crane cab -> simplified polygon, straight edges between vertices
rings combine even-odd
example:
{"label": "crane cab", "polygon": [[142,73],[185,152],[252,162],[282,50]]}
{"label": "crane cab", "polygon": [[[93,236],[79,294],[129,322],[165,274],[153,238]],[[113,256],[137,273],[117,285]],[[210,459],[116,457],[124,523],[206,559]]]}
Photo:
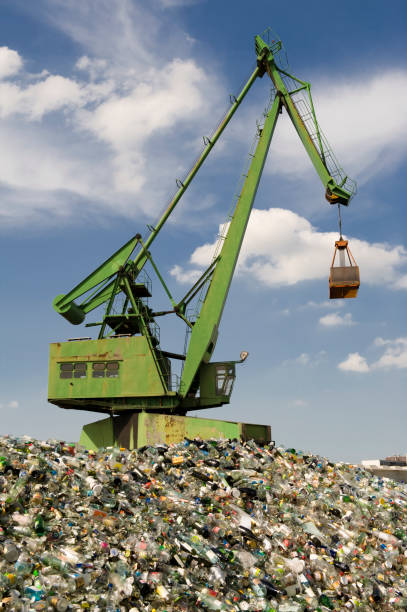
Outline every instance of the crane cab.
{"label": "crane cab", "polygon": [[[356,298],[360,283],[359,269],[348,246],[348,241],[341,239],[335,242],[335,250],[330,270],[329,285],[330,299],[351,298]],[[339,265],[335,265],[337,257]]]}
{"label": "crane cab", "polygon": [[184,397],[175,376],[171,376],[171,363],[169,357],[174,355],[149,346],[146,337],[127,335],[100,339],[82,338],[51,344],[50,355],[48,400],[61,408],[120,414],[125,412],[154,411],[164,413],[183,414],[187,411],[229,404],[235,378],[235,362],[223,362],[201,363],[194,386]]}

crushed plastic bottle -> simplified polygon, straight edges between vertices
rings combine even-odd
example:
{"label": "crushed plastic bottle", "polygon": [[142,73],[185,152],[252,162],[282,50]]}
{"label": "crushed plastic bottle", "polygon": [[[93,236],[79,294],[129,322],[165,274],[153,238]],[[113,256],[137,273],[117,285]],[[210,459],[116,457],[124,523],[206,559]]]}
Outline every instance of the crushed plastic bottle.
{"label": "crushed plastic bottle", "polygon": [[152,612],[200,610],[303,612],[310,610],[401,610],[407,608],[407,486],[371,475],[362,468],[295,451],[232,440],[189,440],[170,446],[158,445],[133,451],[110,447],[97,453],[55,440],[42,442],[27,438],[4,437],[0,439],[0,604],[3,608],[25,612],[32,610],[75,610]]}

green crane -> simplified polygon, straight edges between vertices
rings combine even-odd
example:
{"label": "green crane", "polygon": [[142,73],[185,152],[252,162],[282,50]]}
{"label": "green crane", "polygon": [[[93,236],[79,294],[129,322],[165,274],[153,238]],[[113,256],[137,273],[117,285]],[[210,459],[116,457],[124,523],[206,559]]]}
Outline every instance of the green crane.
{"label": "green crane", "polygon": [[[343,172],[337,163],[317,123],[308,83],[300,80],[278,66],[277,59],[282,47],[281,41],[266,42],[259,36],[255,36],[257,66],[240,94],[231,100],[231,107],[211,137],[204,139],[205,146],[198,160],[184,181],[177,181],[178,191],[166,210],[145,241],[137,234],[67,294],[57,296],[53,304],[56,311],[74,325],[83,323],[87,314],[101,306],[105,308],[101,320],[86,326],[99,326],[98,339],[83,337],[66,342],[53,343],[50,348],[49,401],[61,408],[87,410],[115,415],[148,412],[183,415],[188,411],[229,404],[235,375],[235,365],[240,361],[210,362],[218,336],[218,328],[268,151],[279,115],[286,110],[324,186],[326,198],[331,204],[347,205],[355,191],[355,184]],[[160,231],[256,79],[268,73],[273,85],[273,101],[258,132],[257,144],[221,250],[199,279],[180,301],[174,299],[151,254],[151,248]],[[184,355],[160,348],[156,318],[172,314],[184,320],[190,334]],[[171,306],[167,311],[155,312],[150,306],[151,284],[144,269],[149,262],[169,298]],[[173,360],[181,360],[183,364],[181,379],[175,382],[170,367]],[[188,306],[201,295],[201,308],[194,319],[188,316]],[[248,355],[242,352],[240,362]]]}

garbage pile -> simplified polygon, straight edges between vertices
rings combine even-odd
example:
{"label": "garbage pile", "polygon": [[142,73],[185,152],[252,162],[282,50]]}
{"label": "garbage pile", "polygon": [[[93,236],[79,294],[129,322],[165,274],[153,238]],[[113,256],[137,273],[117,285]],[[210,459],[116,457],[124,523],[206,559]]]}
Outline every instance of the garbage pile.
{"label": "garbage pile", "polygon": [[152,612],[206,610],[296,612],[310,610],[407,610],[407,490],[405,485],[373,476],[361,468],[286,449],[228,440],[189,440],[170,446],[158,445],[131,451],[112,447],[96,453],[57,441],[40,442],[29,438],[1,437],[0,442],[0,608],[19,611],[44,610],[72,610]]}

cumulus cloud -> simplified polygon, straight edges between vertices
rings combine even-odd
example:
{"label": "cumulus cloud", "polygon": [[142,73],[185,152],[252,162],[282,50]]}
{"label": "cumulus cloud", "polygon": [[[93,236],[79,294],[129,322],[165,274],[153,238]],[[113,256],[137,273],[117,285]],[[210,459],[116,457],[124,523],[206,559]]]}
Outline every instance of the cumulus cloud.
{"label": "cumulus cloud", "polygon": [[379,347],[385,347],[384,352],[378,360],[371,365],[373,369],[407,369],[407,337],[401,337],[394,340],[385,340],[381,338],[377,338],[375,341],[375,345]]}
{"label": "cumulus cloud", "polygon": [[19,72],[23,65],[22,59],[18,52],[5,46],[0,46],[0,80],[12,76]]}
{"label": "cumulus cloud", "polygon": [[89,112],[85,126],[97,135],[120,150],[124,147],[136,146],[151,136],[154,131],[169,127],[181,119],[185,120],[202,105],[200,86],[206,81],[206,74],[193,61],[176,59],[157,70],[152,70],[124,96],[116,94],[102,103],[93,111]]}
{"label": "cumulus cloud", "polygon": [[[218,86],[193,59],[171,56],[170,36],[159,44],[167,51],[159,56],[150,51],[157,27],[150,10],[127,2],[100,2],[97,8],[83,5],[75,0],[51,5],[39,0],[39,10],[47,6],[47,18],[54,17],[59,26],[80,42],[90,53],[80,56],[73,66],[73,76],[50,74],[45,70],[33,76],[21,70],[23,63],[17,51],[5,48],[0,56],[0,76],[19,73],[18,79],[0,81],[0,152],[4,161],[0,174],[0,214],[2,226],[46,218],[75,215],[81,202],[81,216],[96,207],[124,215],[153,217],[162,209],[164,189],[167,181],[181,175],[178,160],[192,144],[189,137],[208,116],[211,96],[217,97]],[[100,47],[98,41],[108,39],[110,45],[118,44],[120,64],[110,46]],[[99,35],[97,40],[86,26],[91,20]],[[147,23],[151,38],[142,46]],[[158,146],[153,137],[165,138],[166,146]],[[174,141],[171,135],[185,132],[185,138]],[[133,199],[143,188],[143,199]],[[155,164],[148,163],[153,151]],[[118,6],[112,13],[112,3]]]}
{"label": "cumulus cloud", "polygon": [[[150,221],[162,210],[175,183],[175,177],[183,178],[185,169],[180,167],[179,160],[191,160],[196,153],[196,133],[206,133],[211,125],[214,105],[218,108],[219,97],[228,98],[215,71],[206,72],[190,52],[193,41],[176,21],[172,11],[163,11],[156,2],[146,4],[127,0],[100,0],[96,3],[84,3],[79,0],[38,0],[34,5],[16,0],[20,11],[35,12],[35,17],[61,30],[77,44],[78,56],[72,58],[72,71],[65,63],[64,74],[50,73],[46,61],[38,66],[29,58],[22,58],[16,49],[0,48],[0,154],[4,162],[0,174],[0,209],[1,227],[36,221],[49,224],[63,216],[77,221],[88,217],[103,219],[103,214],[113,213]],[[24,71],[24,64],[35,68],[35,74]]]}
{"label": "cumulus cloud", "polygon": [[[97,4],[73,0],[37,0],[34,4],[16,0],[20,10],[32,11],[78,43],[78,57],[73,59],[72,74],[47,74],[47,66],[40,66],[35,80],[24,72],[24,63],[17,50],[0,47],[0,79],[14,78],[0,81],[0,125],[8,134],[7,146],[3,143],[2,158],[10,158],[0,174],[1,183],[8,189],[37,191],[32,207],[22,215],[19,206],[10,207],[9,192],[1,194],[2,207],[0,214],[19,222],[45,210],[58,215],[62,207],[67,214],[76,214],[76,207],[69,204],[80,200],[92,209],[96,206],[108,212],[113,210],[129,217],[142,214],[152,219],[163,206],[163,199],[176,176],[184,177],[178,160],[190,160],[198,152],[193,148],[197,134],[208,133],[227,98],[223,80],[212,66],[207,66],[191,52],[193,40],[174,18],[174,12],[161,8],[192,3],[196,0],[157,0],[151,4],[128,0],[99,0]],[[391,169],[405,155],[407,120],[403,111],[407,97],[407,71],[380,70],[380,75],[350,77],[345,84],[330,75],[330,86],[316,82],[313,89],[320,122],[346,169],[354,168],[362,181],[381,168]],[[310,162],[286,116],[278,127],[272,147],[278,152],[268,170],[296,179],[308,171]],[[298,275],[289,262],[269,262],[269,267],[260,264],[254,256],[246,261],[255,277],[267,284],[295,284]],[[398,83],[398,94],[390,113],[383,117],[381,92],[394,83]],[[403,253],[384,247],[386,262],[392,271],[396,265],[389,258],[403,258]],[[228,133],[229,143],[247,137],[247,120],[242,128]],[[407,279],[397,275],[388,281],[406,289]],[[304,264],[299,271],[304,279],[314,275]],[[22,190],[14,201],[28,199]],[[20,156],[25,157],[24,172],[20,171]],[[50,182],[39,180],[37,175],[51,178]],[[247,108],[254,109],[257,105],[249,100]]]}
{"label": "cumulus cloud", "polygon": [[115,92],[94,108],[84,110],[78,115],[81,127],[109,145],[115,153],[114,163],[115,175],[114,186],[117,191],[129,191],[136,194],[144,184],[145,159],[143,153],[143,145],[154,133],[171,128],[175,125],[190,121],[203,106],[202,87],[209,84],[205,73],[194,61],[174,59],[159,69],[152,69],[126,93]]}
{"label": "cumulus cloud", "polygon": [[170,271],[170,273],[179,283],[184,284],[192,284],[196,282],[202,274],[202,270],[193,268],[189,270],[184,270],[180,265],[175,265]]}
{"label": "cumulus cloud", "polygon": [[357,352],[353,353],[350,353],[346,359],[342,362],[338,364],[338,368],[344,371],[349,371],[363,373],[369,372],[369,367],[366,361],[366,359]]}
{"label": "cumulus cloud", "polygon": [[353,321],[351,313],[345,313],[343,316],[336,312],[334,313],[330,313],[321,317],[318,322],[323,326],[327,327],[350,326],[357,324]]}
{"label": "cumulus cloud", "polygon": [[377,359],[368,364],[366,359],[358,353],[352,353],[348,355],[347,359],[338,365],[339,369],[365,373],[365,372],[377,370],[388,370],[393,369],[398,370],[403,369],[407,369],[407,337],[400,337],[395,339],[387,340],[380,337],[375,339],[374,343],[374,347],[384,349],[382,355]]}
{"label": "cumulus cloud", "polygon": [[[313,82],[312,93],[319,124],[344,167],[362,183],[380,171],[392,168],[407,154],[407,117],[404,111],[407,103],[407,70],[392,69],[371,75],[356,75],[343,81],[340,77],[334,80]],[[289,175],[308,176],[311,164],[288,117],[278,125],[273,146],[278,153],[267,167],[270,172]],[[380,112],[382,91],[392,88],[396,81],[399,96],[392,107],[392,112],[384,115]],[[377,121],[379,115],[381,120]]]}
{"label": "cumulus cloud", "polygon": [[[140,79],[135,79],[125,92],[121,91],[121,83],[114,83],[110,80],[97,84],[77,81],[57,75],[49,75],[35,83],[27,85],[0,81],[0,118],[4,119],[21,114],[26,121],[39,121],[47,114],[60,110],[66,113],[70,111],[69,122],[76,127],[77,133],[90,131],[95,138],[106,143],[113,154],[110,167],[112,174],[112,190],[137,193],[143,185],[145,172],[143,145],[155,132],[170,128],[195,116],[202,106],[202,88],[208,84],[205,73],[192,61],[177,59],[169,62],[159,69],[152,69]],[[2,169],[2,180],[14,185],[18,177],[7,176],[7,167]],[[58,175],[58,163],[64,159],[63,147],[54,160]],[[68,181],[60,187],[75,190],[79,187]],[[79,66],[93,70],[92,65],[83,58]],[[41,164],[41,157],[35,156],[35,163]],[[67,120],[67,115],[62,120],[63,125]],[[103,68],[103,62],[97,66]]]}
{"label": "cumulus cloud", "polygon": [[7,82],[0,83],[0,118],[4,119],[10,116],[19,114],[25,115],[28,120],[40,120],[45,114],[68,107],[76,108],[81,106],[88,96],[86,92],[86,87],[81,86],[73,80],[57,75],[50,75],[34,84],[32,84],[26,87]]}
{"label": "cumulus cloud", "polygon": [[[242,276],[254,278],[265,286],[274,287],[295,285],[300,282],[327,278],[334,245],[337,235],[331,232],[321,232],[303,217],[291,211],[279,208],[272,208],[267,210],[253,210],[249,221],[238,264],[238,273]],[[407,252],[403,245],[392,246],[382,243],[371,244],[365,241],[354,238],[349,238],[353,253],[361,270],[361,284],[387,285],[393,288],[400,288],[398,282],[403,273],[400,269],[407,264]],[[209,265],[217,243],[205,244],[195,249],[190,258],[190,268],[173,267],[172,274],[180,282],[186,282],[188,270],[202,269]],[[346,324],[350,323],[349,319],[342,319]],[[222,225],[218,233],[222,234]]]}

